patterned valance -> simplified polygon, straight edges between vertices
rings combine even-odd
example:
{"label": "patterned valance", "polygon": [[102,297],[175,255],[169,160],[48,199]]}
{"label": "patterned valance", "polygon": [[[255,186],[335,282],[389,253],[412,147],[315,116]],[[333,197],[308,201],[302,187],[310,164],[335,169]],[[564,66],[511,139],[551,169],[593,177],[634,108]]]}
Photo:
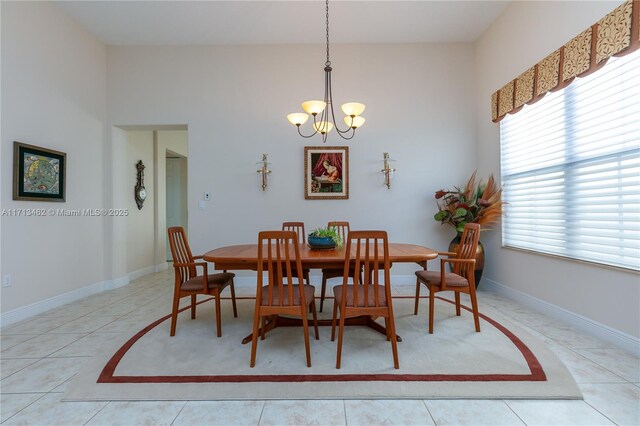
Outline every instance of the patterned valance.
{"label": "patterned valance", "polygon": [[570,84],[575,78],[589,74],[601,68],[611,56],[623,56],[640,48],[640,0],[628,0],[589,28],[505,85],[491,95],[492,115],[492,122],[498,122],[508,113],[518,112],[525,104],[531,104],[543,97],[547,92],[560,90]]}

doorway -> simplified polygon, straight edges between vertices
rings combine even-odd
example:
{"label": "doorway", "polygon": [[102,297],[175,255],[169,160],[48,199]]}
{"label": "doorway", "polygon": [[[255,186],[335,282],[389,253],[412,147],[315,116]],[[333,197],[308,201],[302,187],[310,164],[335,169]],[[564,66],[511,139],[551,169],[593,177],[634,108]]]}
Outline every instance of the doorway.
{"label": "doorway", "polygon": [[[166,228],[174,226],[182,226],[188,236],[188,219],[187,186],[187,158],[167,149],[166,154]],[[172,261],[172,256],[169,243],[167,238],[166,251],[166,257],[168,261]]]}

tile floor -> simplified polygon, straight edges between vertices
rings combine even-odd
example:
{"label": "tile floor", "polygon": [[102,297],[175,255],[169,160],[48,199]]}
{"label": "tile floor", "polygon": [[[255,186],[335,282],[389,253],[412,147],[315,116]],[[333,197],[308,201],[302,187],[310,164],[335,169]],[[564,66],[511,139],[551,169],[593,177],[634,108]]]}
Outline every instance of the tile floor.
{"label": "tile floor", "polygon": [[[0,421],[8,425],[241,425],[295,425],[306,424],[329,425],[482,425],[603,425],[607,424],[640,425],[640,360],[617,348],[481,288],[479,294],[480,310],[495,318],[511,321],[541,339],[562,359],[574,376],[584,395],[584,401],[484,400],[358,400],[256,401],[94,402],[61,402],[67,384],[91,356],[101,350],[119,333],[133,333],[169,311],[174,276],[170,270],[144,277],[122,288],[99,294],[7,327],[0,331]],[[414,286],[396,286],[394,292],[401,294],[413,295]],[[254,293],[253,287],[238,287],[238,295]],[[426,319],[428,309],[424,301],[420,313]]]}

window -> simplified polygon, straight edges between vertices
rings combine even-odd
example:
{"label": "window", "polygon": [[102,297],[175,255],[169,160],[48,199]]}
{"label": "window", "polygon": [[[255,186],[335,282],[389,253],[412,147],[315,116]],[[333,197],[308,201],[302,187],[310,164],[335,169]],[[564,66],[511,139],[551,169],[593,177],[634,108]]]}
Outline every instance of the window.
{"label": "window", "polygon": [[503,245],[627,268],[640,270],[640,50],[624,57],[613,58],[600,70],[587,77],[578,79],[564,89],[548,95],[514,115],[509,115],[500,122],[502,179],[504,199],[508,204],[503,222]]}

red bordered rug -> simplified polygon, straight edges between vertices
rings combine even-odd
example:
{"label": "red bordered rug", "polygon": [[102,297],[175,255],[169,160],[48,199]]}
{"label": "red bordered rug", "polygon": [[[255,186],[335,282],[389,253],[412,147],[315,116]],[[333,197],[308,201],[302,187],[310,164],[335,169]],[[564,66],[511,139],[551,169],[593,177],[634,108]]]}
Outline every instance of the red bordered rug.
{"label": "red bordered rug", "polygon": [[[132,336],[122,336],[111,351],[96,357],[69,387],[64,400],[218,400],[222,399],[319,398],[580,398],[581,394],[575,382],[560,360],[537,339],[503,320],[497,321],[488,314],[481,314],[481,333],[475,333],[471,313],[464,309],[460,317],[455,316],[455,309],[450,300],[438,298],[436,305],[434,334],[427,334],[427,305],[423,302],[420,315],[413,315],[413,298],[399,297],[394,300],[397,333],[403,338],[398,344],[401,369],[393,369],[391,346],[383,335],[362,326],[349,327],[345,333],[341,370],[335,369],[336,343],[330,341],[330,327],[320,327],[320,340],[311,339],[312,368],[306,367],[302,329],[298,327],[281,327],[269,333],[264,341],[259,341],[256,368],[249,368],[250,344],[244,345],[240,341],[251,331],[254,300],[250,298],[238,300],[239,318],[233,318],[229,302],[223,302],[223,337],[215,337],[214,305],[207,300],[200,303],[196,320],[191,320],[188,311],[180,314],[176,336],[169,337],[170,316],[161,317]],[[332,302],[325,304],[324,318],[330,317]]]}

